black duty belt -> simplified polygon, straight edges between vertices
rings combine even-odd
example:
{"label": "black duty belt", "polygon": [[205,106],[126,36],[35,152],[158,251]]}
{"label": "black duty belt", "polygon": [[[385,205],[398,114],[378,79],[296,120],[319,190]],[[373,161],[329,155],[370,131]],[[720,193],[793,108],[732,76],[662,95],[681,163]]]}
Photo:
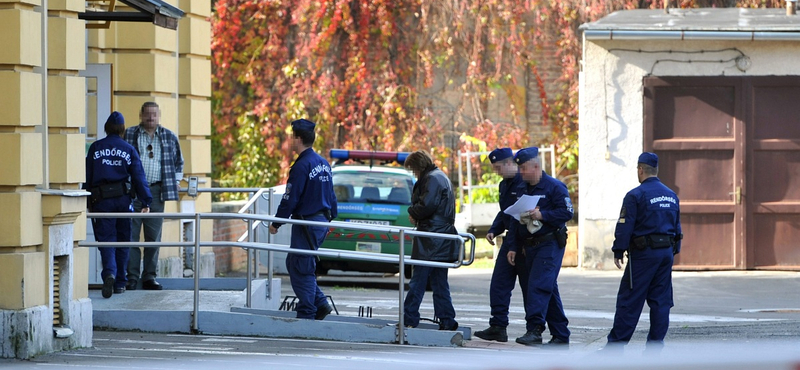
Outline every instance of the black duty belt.
{"label": "black duty belt", "polygon": [[674,244],[674,238],[672,235],[664,234],[649,234],[651,235],[640,236],[632,239],[633,243],[636,248],[641,250],[646,248],[657,249],[672,247]]}
{"label": "black duty belt", "polygon": [[327,210],[320,211],[312,214],[299,216],[295,216],[294,218],[303,220],[307,220],[314,217],[320,216],[324,216],[327,220],[331,220],[330,214],[330,210],[325,209]]}
{"label": "black duty belt", "polygon": [[524,246],[530,247],[534,247],[542,243],[556,240],[556,236],[555,232],[551,232],[543,235],[533,236],[524,239],[523,242]]}
{"label": "black duty belt", "polygon": [[158,185],[160,186],[162,183],[162,181],[155,181],[157,182],[150,183],[149,186]]}

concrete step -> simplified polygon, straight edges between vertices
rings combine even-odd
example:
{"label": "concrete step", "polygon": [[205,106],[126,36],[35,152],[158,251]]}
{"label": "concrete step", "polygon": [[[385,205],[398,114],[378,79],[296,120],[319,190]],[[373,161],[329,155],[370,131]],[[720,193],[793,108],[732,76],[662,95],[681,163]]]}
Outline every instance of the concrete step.
{"label": "concrete step", "polygon": [[[272,337],[281,338],[312,339],[369,343],[397,343],[396,321],[331,314],[321,321],[297,319],[294,312],[277,310],[277,299],[269,305],[275,307],[245,308],[245,291],[233,290],[200,290],[198,334]],[[108,299],[101,298],[100,291],[92,290],[89,294],[93,304],[93,320],[95,329],[171,333],[192,333],[193,290],[174,290],[175,286],[166,280],[160,279],[166,290],[156,291],[136,290],[114,295]],[[471,335],[471,328],[460,328],[456,331],[440,331],[436,324],[422,323],[416,328],[408,328],[404,331],[406,344],[425,346],[462,346]]]}

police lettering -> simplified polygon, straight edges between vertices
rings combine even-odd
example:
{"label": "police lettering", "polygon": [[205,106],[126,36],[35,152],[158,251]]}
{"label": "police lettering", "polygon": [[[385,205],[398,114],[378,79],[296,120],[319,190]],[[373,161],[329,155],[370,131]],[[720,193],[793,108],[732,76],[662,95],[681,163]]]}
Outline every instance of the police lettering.
{"label": "police lettering", "polygon": [[329,166],[324,164],[320,164],[310,170],[309,175],[309,179],[312,179],[322,172],[326,172],[330,175],[331,170]]}
{"label": "police lettering", "polygon": [[122,160],[116,160],[102,159],[102,162],[100,162],[104,165],[111,166],[122,166]]}
{"label": "police lettering", "polygon": [[675,198],[667,196],[661,196],[659,197],[651,198],[650,200],[650,204],[653,204],[659,202],[670,202],[674,204],[678,204]]}
{"label": "police lettering", "polygon": [[[116,148],[109,148],[107,149],[100,149],[95,151],[94,156],[94,160],[100,159],[102,157],[118,157],[126,161],[129,166],[131,162],[130,154],[124,151],[120,150]],[[106,165],[117,166],[121,165],[121,161],[114,161],[106,159],[103,159],[103,164]],[[117,164],[112,164],[112,162],[115,163],[120,162]]]}

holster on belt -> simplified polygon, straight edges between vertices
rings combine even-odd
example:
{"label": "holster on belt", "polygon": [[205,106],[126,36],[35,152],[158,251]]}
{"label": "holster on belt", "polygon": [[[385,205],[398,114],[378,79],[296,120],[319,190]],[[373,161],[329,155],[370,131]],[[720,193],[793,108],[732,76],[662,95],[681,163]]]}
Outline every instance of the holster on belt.
{"label": "holster on belt", "polygon": [[542,243],[555,240],[559,248],[565,248],[567,241],[567,230],[566,226],[562,226],[562,227],[555,231],[542,235],[533,236],[528,238],[523,239],[523,245],[527,247],[535,247]]}
{"label": "holster on belt", "polygon": [[647,248],[658,249],[672,247],[674,242],[674,238],[670,235],[662,234],[649,234],[651,235],[640,236],[632,239],[635,249],[639,250],[643,250]]}
{"label": "holster on belt", "polygon": [[131,185],[126,181],[121,181],[119,182],[103,184],[96,187],[90,189],[92,202],[96,202],[102,199],[108,199],[115,198],[130,194],[131,190]]}

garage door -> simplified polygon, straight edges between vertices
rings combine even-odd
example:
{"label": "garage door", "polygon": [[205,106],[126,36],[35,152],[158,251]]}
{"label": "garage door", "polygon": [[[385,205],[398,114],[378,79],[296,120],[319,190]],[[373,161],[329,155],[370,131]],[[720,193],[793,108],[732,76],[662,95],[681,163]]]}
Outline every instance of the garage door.
{"label": "garage door", "polygon": [[660,179],[676,191],[681,200],[682,222],[685,238],[682,252],[676,260],[676,269],[692,270],[711,269],[771,269],[800,270],[800,102],[800,76],[766,76],[762,77],[704,77],[646,78],[644,82],[644,149],[660,154]]}

